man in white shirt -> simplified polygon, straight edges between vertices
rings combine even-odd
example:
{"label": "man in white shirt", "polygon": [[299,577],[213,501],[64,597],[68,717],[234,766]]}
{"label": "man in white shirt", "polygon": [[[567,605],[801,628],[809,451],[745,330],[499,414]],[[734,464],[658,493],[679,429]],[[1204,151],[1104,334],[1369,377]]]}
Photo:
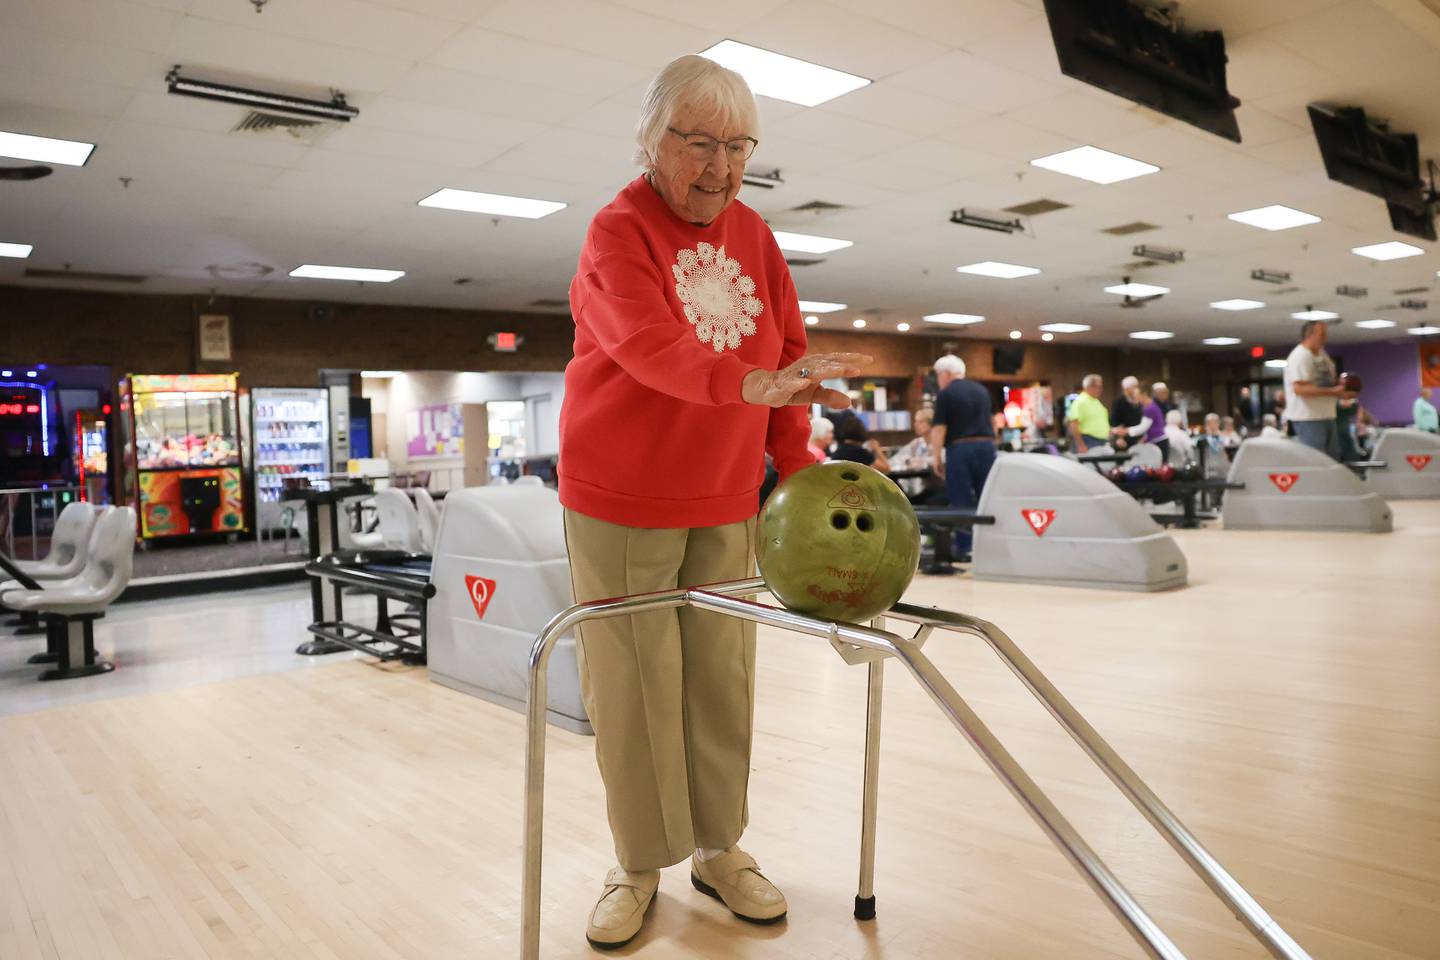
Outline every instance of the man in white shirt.
{"label": "man in white shirt", "polygon": [[1329,330],[1324,321],[1312,320],[1303,324],[1301,340],[1288,357],[1284,375],[1287,417],[1299,441],[1338,460],[1340,452],[1336,420],[1337,399],[1348,395],[1338,385],[1338,378],[1334,362],[1324,350]]}

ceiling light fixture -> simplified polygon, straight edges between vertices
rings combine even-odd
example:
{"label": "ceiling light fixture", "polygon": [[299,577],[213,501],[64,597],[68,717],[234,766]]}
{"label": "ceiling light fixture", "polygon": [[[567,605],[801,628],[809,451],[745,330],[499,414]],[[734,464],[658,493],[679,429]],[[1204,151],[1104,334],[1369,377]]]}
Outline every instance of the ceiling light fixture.
{"label": "ceiling light fixture", "polygon": [[957,272],[973,275],[1004,279],[1016,279],[1035,275],[1041,272],[1038,268],[995,261],[985,261],[956,267]]}
{"label": "ceiling light fixture", "polygon": [[1250,275],[1253,280],[1275,284],[1284,284],[1290,282],[1291,278],[1291,273],[1286,271],[1272,271],[1261,269],[1253,269]]}
{"label": "ceiling light fixture", "polygon": [[952,211],[950,222],[971,227],[975,227],[1008,234],[1024,230],[1024,223],[1022,219],[1006,220],[975,213],[962,208]]}
{"label": "ceiling light fixture", "polygon": [[1020,330],[1012,330],[1009,334],[1009,338],[1013,340],[1017,340],[1022,338],[1023,334]]}
{"label": "ceiling light fixture", "polygon": [[799,309],[803,312],[810,313],[825,313],[838,311],[846,308],[848,304],[818,301],[798,300]]}
{"label": "ceiling light fixture", "polygon": [[1266,368],[1275,369],[1284,369],[1287,365],[1287,360],[1278,358],[1266,360],[1264,364]]}
{"label": "ceiling light fixture", "polygon": [[1239,338],[1224,336],[1205,338],[1202,344],[1213,346],[1229,346],[1238,344],[1242,341]]}
{"label": "ceiling light fixture", "polygon": [[1146,340],[1160,340],[1173,338],[1174,334],[1172,332],[1149,330],[1143,331],[1135,331],[1130,333],[1129,337],[1133,339]]}
{"label": "ceiling light fixture", "polygon": [[542,200],[486,193],[447,187],[441,189],[419,201],[418,206],[498,216],[532,219],[542,218],[565,208],[567,204],[563,202]]}
{"label": "ceiling light fixture", "polygon": [[820,318],[814,315],[805,317],[805,324],[812,326],[820,324]]}
{"label": "ceiling light fixture", "polygon": [[1171,288],[1163,286],[1132,282],[1126,277],[1124,283],[1105,287],[1104,292],[1128,297],[1149,298],[1161,296],[1171,292]]}
{"label": "ceiling light fixture", "polygon": [[381,379],[394,378],[402,375],[402,371],[392,370],[367,370],[361,372],[362,378],[377,379]]}
{"label": "ceiling light fixture", "polygon": [[1041,340],[1045,342],[1050,342],[1054,340],[1054,334],[1049,332],[1045,332],[1041,334]]}
{"label": "ceiling light fixture", "polygon": [[1161,167],[1097,148],[1089,145],[1029,161],[1032,165],[1099,184],[1110,184],[1157,172]]}
{"label": "ceiling light fixture", "polygon": [[872,83],[868,79],[732,40],[725,39],[699,54],[741,74],[753,93],[809,107],[823,103]]}
{"label": "ceiling light fixture", "polygon": [[1382,243],[1360,246],[1352,248],[1352,253],[1379,261],[1387,261],[1421,255],[1425,252],[1422,248],[1406,243],[1398,241],[1389,241]]}
{"label": "ceiling light fixture", "polygon": [[907,332],[911,329],[911,325],[906,322],[902,322],[897,324],[897,330],[900,332]]}
{"label": "ceiling light fixture", "polygon": [[305,264],[291,271],[288,276],[298,278],[325,279],[370,282],[388,283],[405,276],[405,271],[380,269]]}
{"label": "ceiling light fixture", "polygon": [[0,257],[23,259],[28,258],[33,250],[33,245],[28,244],[0,242]]}
{"label": "ceiling light fixture", "polygon": [[1440,333],[1440,327],[1429,325],[1422,325],[1408,328],[1408,333],[1413,335],[1424,336]]}
{"label": "ceiling light fixture", "polygon": [[768,171],[747,171],[742,174],[742,184],[767,189],[772,189],[785,185],[779,169]]}
{"label": "ceiling light fixture", "polygon": [[1040,325],[1039,329],[1043,331],[1054,333],[1078,333],[1090,331],[1092,329],[1090,325],[1078,323],[1064,322],[1053,322]]}
{"label": "ceiling light fixture", "polygon": [[83,166],[96,146],[91,143],[73,141],[0,131],[0,156],[14,159],[74,166]]}
{"label": "ceiling light fixture", "polygon": [[864,329],[867,325],[867,321],[862,318],[857,318],[852,321],[852,327],[859,329]]}
{"label": "ceiling light fixture", "polygon": [[1278,231],[1321,222],[1320,217],[1282,205],[1272,205],[1228,214],[1228,219],[1269,231]]}
{"label": "ceiling light fixture", "polygon": [[1374,318],[1365,320],[1357,321],[1355,325],[1359,328],[1364,329],[1382,329],[1394,327],[1396,325],[1395,321],[1381,318]]}
{"label": "ceiling light fixture", "polygon": [[358,109],[348,105],[344,93],[333,90],[330,101],[316,100],[187,78],[180,75],[181,65],[175,65],[165,76],[168,93],[285,112],[291,114],[343,122],[348,122],[359,115]]}
{"label": "ceiling light fixture", "polygon": [[805,234],[774,230],[774,237],[779,247],[786,251],[819,254],[829,253],[853,246],[853,241]]}
{"label": "ceiling light fixture", "polygon": [[1185,254],[1183,250],[1141,244],[1132,248],[1132,256],[1174,264],[1180,262],[1184,262]]}
{"label": "ceiling light fixture", "polygon": [[1240,298],[1210,302],[1209,306],[1214,309],[1230,311],[1242,311],[1262,308],[1266,304],[1260,301]]}
{"label": "ceiling light fixture", "polygon": [[931,323],[957,325],[966,325],[981,322],[986,318],[982,315],[974,315],[955,313],[938,313],[921,317],[926,322]]}
{"label": "ceiling light fixture", "polygon": [[1325,321],[1334,320],[1339,318],[1339,314],[1331,311],[1313,309],[1313,306],[1307,305],[1305,310],[1291,313],[1291,318],[1296,320],[1307,321]]}

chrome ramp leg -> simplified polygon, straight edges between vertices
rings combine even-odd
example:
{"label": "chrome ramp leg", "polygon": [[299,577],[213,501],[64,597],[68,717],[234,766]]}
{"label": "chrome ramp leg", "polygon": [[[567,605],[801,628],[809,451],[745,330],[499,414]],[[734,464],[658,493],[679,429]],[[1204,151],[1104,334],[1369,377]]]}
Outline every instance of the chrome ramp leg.
{"label": "chrome ramp leg", "polygon": [[884,659],[874,659],[868,665],[867,702],[862,804],[862,819],[858,893],[855,899],[854,916],[860,920],[873,920],[876,914],[876,899],[874,893],[874,880],[876,827],[878,804],[878,775]]}

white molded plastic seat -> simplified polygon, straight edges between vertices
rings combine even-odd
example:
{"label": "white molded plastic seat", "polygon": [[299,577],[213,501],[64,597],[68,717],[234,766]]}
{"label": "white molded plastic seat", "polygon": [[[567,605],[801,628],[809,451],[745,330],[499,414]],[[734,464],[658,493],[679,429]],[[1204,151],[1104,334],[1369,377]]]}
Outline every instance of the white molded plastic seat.
{"label": "white molded plastic seat", "polygon": [[15,610],[64,615],[101,613],[127,586],[131,577],[136,528],[136,514],[132,507],[109,507],[95,524],[90,543],[88,560],[79,574],[69,579],[49,582],[42,590],[6,589],[0,596],[0,603]]}
{"label": "white molded plastic seat", "polygon": [[423,552],[420,529],[420,520],[415,506],[408,495],[401,490],[392,487],[377,491],[374,498],[381,537],[385,548],[417,553]]}
{"label": "white molded plastic seat", "polygon": [[85,565],[88,554],[88,546],[99,511],[95,506],[82,501],[74,501],[64,508],[57,519],[52,533],[49,551],[44,558],[37,560],[15,560],[15,565],[22,572],[36,581],[49,581],[66,579],[78,575]]}
{"label": "white molded plastic seat", "polygon": [[1128,449],[1132,456],[1122,465],[1127,468],[1136,466],[1157,469],[1165,463],[1159,447],[1152,443],[1140,443]]}
{"label": "white molded plastic seat", "polygon": [[420,539],[423,552],[433,553],[435,546],[441,519],[440,511],[434,499],[424,487],[417,487],[413,489],[415,505],[418,517]]}
{"label": "white molded plastic seat", "polygon": [[1229,482],[1245,484],[1243,488],[1226,491],[1221,513],[1226,529],[1273,529],[1390,532],[1394,525],[1388,504],[1348,468],[1322,452],[1293,440],[1257,438],[1243,442],[1230,466]]}
{"label": "white molded plastic seat", "polygon": [[515,485],[526,486],[544,486],[544,482],[539,476],[531,475],[524,475],[516,478],[513,482]]}
{"label": "white molded plastic seat", "polygon": [[[528,691],[528,663],[532,643],[548,621],[573,602],[561,504],[557,492],[540,484],[516,483],[455,490],[447,495],[432,565],[431,581],[437,591],[429,606],[428,668],[431,680],[523,712]],[[581,697],[574,637],[559,639],[548,662],[548,715],[551,723],[579,733],[592,733]]]}

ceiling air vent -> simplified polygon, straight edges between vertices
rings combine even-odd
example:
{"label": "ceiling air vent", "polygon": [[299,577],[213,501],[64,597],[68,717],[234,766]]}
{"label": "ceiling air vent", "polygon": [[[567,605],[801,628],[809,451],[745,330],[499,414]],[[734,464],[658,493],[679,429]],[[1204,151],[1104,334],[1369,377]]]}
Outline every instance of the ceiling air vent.
{"label": "ceiling air vent", "polygon": [[815,265],[824,262],[824,258],[787,258],[786,263],[793,267],[803,267]]}
{"label": "ceiling air vent", "polygon": [[816,213],[831,212],[846,209],[846,205],[819,200],[815,200],[793,208],[789,212],[801,212]]}
{"label": "ceiling air vent", "polygon": [[86,271],[62,270],[27,268],[22,275],[28,279],[48,280],[55,281],[112,283],[135,284],[143,283],[148,277],[142,275],[120,274]]}
{"label": "ceiling air vent", "polygon": [[232,133],[283,140],[287,142],[311,144],[317,143],[340,126],[338,122],[302,118],[259,111],[251,111],[233,128]]}
{"label": "ceiling air vent", "polygon": [[1421,286],[1419,287],[1415,287],[1396,290],[1393,292],[1397,295],[1408,295],[1428,292],[1431,288],[1427,286]]}
{"label": "ceiling air vent", "polygon": [[1112,235],[1121,236],[1158,229],[1158,225],[1156,225],[1141,221],[1133,222],[1103,229],[1101,232]]}
{"label": "ceiling air vent", "polygon": [[548,298],[541,298],[530,302],[529,307],[548,309],[562,308],[568,309],[570,305],[568,300]]}
{"label": "ceiling air vent", "polygon": [[1004,208],[1004,211],[1024,216],[1033,216],[1068,208],[1072,205],[1048,199],[1041,199]]}

